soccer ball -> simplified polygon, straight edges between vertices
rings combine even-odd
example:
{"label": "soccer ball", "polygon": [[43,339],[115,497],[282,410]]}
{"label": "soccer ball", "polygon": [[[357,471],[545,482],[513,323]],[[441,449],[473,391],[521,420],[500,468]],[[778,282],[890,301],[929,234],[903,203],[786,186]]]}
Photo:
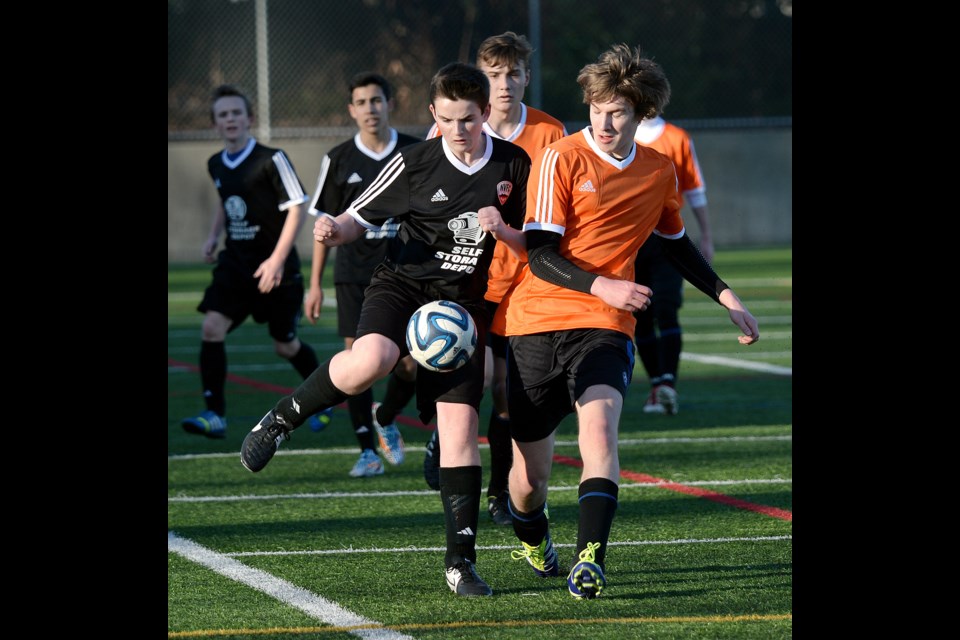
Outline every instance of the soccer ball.
{"label": "soccer ball", "polygon": [[406,343],[412,357],[422,366],[432,371],[447,372],[461,368],[472,356],[477,346],[477,330],[471,315],[459,304],[446,300],[428,302],[413,313],[408,322],[406,332]]}

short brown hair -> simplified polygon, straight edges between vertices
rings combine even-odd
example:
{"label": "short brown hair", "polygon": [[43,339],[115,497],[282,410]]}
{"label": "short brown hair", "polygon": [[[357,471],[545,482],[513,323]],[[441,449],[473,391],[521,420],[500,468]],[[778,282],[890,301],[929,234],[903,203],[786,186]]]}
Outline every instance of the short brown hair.
{"label": "short brown hair", "polygon": [[516,67],[518,61],[523,62],[525,70],[530,71],[530,58],[533,51],[533,47],[524,35],[519,35],[511,30],[499,35],[488,37],[479,45],[476,58],[478,65],[483,64],[494,66],[501,64]]}
{"label": "short brown hair", "polygon": [[617,97],[622,97],[633,106],[637,119],[650,118],[660,114],[669,101],[671,92],[670,85],[661,67],[651,59],[643,57],[640,47],[632,49],[621,42],[599,56],[597,62],[585,66],[580,70],[577,80],[583,91],[583,102],[587,104],[611,101]]}
{"label": "short brown hair", "polygon": [[215,123],[215,114],[213,110],[213,106],[217,100],[223,97],[240,97],[243,101],[248,117],[253,118],[253,110],[252,105],[247,95],[236,86],[229,84],[224,84],[219,86],[213,91],[213,95],[211,103],[211,119]]}

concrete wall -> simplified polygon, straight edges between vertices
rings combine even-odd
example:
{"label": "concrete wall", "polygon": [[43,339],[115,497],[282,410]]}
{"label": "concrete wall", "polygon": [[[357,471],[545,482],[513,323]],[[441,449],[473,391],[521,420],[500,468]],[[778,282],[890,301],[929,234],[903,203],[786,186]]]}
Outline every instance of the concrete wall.
{"label": "concrete wall", "polygon": [[[716,247],[771,245],[788,245],[792,243],[792,129],[766,129],[762,130],[705,130],[691,132],[706,182],[709,208]],[[206,159],[223,148],[219,141],[168,143],[168,263],[202,261],[201,248],[209,232],[213,212],[218,196],[206,170]],[[323,154],[344,139],[274,140],[269,145],[284,149],[298,173],[306,191],[313,193]],[[311,254],[312,218],[308,217],[297,243],[301,258],[308,265]],[[683,212],[691,235],[696,241],[700,230],[688,207]]]}

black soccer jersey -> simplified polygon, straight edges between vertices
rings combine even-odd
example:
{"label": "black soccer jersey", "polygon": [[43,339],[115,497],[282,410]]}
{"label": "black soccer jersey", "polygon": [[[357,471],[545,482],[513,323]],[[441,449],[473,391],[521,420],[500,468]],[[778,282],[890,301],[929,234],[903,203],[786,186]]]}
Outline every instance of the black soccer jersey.
{"label": "black soccer jersey", "polygon": [[396,273],[412,280],[431,283],[445,298],[459,302],[481,302],[487,285],[488,269],[496,242],[494,238],[479,228],[477,209],[490,205],[496,206],[507,224],[520,230],[525,213],[526,183],[530,168],[530,158],[523,149],[511,143],[484,135],[486,146],[484,158],[469,168],[453,155],[441,136],[401,150],[384,168],[374,181],[346,210],[366,229],[375,229],[392,216],[402,223],[399,234],[402,243],[395,261],[387,265]]}
{"label": "black soccer jersey", "polygon": [[[281,234],[289,207],[305,203],[309,200],[293,167],[282,150],[266,147],[251,139],[237,160],[229,160],[225,149],[208,159],[208,171],[216,186],[223,203],[226,216],[226,256],[252,275],[263,261],[271,255]],[[300,261],[296,248],[292,247],[284,267],[284,274],[300,272]]]}
{"label": "black soccer jersey", "polygon": [[[308,213],[315,216],[325,213],[337,216],[368,187],[397,149],[422,141],[417,138],[391,130],[391,140],[382,153],[375,153],[363,144],[359,133],[352,139],[335,146],[322,160],[318,181]],[[380,228],[367,230],[362,238],[336,248],[334,282],[367,285],[375,268],[383,261],[390,243],[397,243],[398,222],[392,219],[386,221]]]}

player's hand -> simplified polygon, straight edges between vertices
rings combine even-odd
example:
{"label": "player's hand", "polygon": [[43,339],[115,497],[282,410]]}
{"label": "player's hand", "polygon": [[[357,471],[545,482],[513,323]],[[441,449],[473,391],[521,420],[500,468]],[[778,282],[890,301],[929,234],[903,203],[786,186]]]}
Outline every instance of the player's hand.
{"label": "player's hand", "polygon": [[281,284],[283,273],[283,264],[276,265],[272,260],[268,259],[263,262],[254,273],[252,277],[259,278],[258,289],[261,293],[268,293]]}
{"label": "player's hand", "polygon": [[596,278],[591,288],[591,294],[597,296],[607,304],[615,308],[632,312],[641,311],[648,308],[653,292],[649,287],[631,281],[612,279],[601,276]]}
{"label": "player's hand", "polygon": [[729,288],[720,293],[719,299],[722,305],[727,308],[731,321],[741,329],[743,335],[737,337],[740,344],[747,345],[753,344],[759,340],[760,336],[757,320],[750,312],[734,292]]}
{"label": "player's hand", "polygon": [[315,324],[320,315],[323,299],[323,292],[321,288],[311,286],[305,298],[304,305],[304,311],[307,318],[311,324]]}
{"label": "player's hand", "polygon": [[317,217],[314,226],[314,235],[315,241],[323,243],[326,240],[334,238],[339,231],[340,227],[333,216],[326,213]]}
{"label": "player's hand", "polygon": [[753,344],[759,340],[760,336],[757,321],[747,309],[739,310],[729,309],[729,314],[732,322],[740,328],[744,335],[738,336],[738,340],[740,344],[747,345]]}
{"label": "player's hand", "polygon": [[478,210],[478,222],[481,228],[484,232],[493,234],[495,238],[501,232],[502,228],[505,224],[499,210],[494,206],[486,206]]}
{"label": "player's hand", "polygon": [[202,250],[205,262],[212,263],[216,261],[215,253],[218,243],[218,239],[208,239],[204,244]]}

